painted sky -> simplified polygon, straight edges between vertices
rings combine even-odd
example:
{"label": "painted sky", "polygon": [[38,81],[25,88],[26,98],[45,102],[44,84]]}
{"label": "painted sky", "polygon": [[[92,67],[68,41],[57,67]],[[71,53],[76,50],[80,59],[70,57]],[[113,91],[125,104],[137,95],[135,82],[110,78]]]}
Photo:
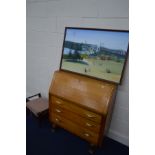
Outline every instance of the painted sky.
{"label": "painted sky", "polygon": [[66,34],[66,41],[71,41],[75,42],[82,43],[94,44],[100,46],[100,44],[105,47],[112,49],[119,49],[124,50],[126,51],[128,47],[129,38],[129,34],[128,32],[124,32],[106,31],[91,30],[73,29],[67,29]]}

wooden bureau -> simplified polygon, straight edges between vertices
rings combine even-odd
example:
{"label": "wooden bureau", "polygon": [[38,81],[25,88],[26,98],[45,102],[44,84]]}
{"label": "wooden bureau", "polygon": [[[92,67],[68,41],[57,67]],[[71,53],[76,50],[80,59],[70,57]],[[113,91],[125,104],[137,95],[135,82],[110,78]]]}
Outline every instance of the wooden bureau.
{"label": "wooden bureau", "polygon": [[49,118],[53,125],[57,125],[88,141],[88,142],[97,146],[101,146],[103,138],[107,131],[110,122],[110,118],[115,97],[116,89],[116,85],[83,76],[72,73],[61,71],[56,71],[54,74],[49,91]]}

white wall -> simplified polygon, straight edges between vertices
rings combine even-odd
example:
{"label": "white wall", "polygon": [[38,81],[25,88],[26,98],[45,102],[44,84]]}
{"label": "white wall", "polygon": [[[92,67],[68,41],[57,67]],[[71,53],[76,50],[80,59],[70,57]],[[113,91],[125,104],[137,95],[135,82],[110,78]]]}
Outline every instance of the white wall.
{"label": "white wall", "polygon": [[[59,69],[60,57],[61,57],[64,28],[65,26],[80,27],[106,28],[109,29],[121,29],[128,30],[129,26],[129,11],[128,0],[27,0],[27,62],[27,66],[26,70],[27,72],[27,96],[40,92],[45,96],[47,96],[52,76],[55,70]],[[119,86],[111,125],[108,136],[128,146],[129,128],[129,99],[128,95],[129,93],[128,86],[129,81],[128,77],[129,73],[128,68],[128,62],[127,64],[123,80],[122,86]]]}

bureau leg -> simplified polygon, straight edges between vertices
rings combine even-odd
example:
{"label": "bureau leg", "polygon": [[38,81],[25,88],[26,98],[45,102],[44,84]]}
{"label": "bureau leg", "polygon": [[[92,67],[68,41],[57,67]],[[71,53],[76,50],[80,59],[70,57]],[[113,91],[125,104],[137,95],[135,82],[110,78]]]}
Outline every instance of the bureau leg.
{"label": "bureau leg", "polygon": [[51,131],[54,133],[56,131],[57,125],[53,123],[52,122],[52,127]]}
{"label": "bureau leg", "polygon": [[90,147],[88,151],[90,154],[94,154],[96,150],[96,146],[94,144],[90,144]]}

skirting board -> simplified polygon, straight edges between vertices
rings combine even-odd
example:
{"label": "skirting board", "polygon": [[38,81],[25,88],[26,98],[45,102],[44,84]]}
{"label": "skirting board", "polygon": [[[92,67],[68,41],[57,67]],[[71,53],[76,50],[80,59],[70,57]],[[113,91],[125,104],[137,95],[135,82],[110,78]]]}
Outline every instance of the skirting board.
{"label": "skirting board", "polygon": [[129,146],[129,138],[126,136],[122,135],[119,133],[113,130],[110,130],[110,128],[107,136],[108,136],[108,137],[113,139],[127,146]]}

